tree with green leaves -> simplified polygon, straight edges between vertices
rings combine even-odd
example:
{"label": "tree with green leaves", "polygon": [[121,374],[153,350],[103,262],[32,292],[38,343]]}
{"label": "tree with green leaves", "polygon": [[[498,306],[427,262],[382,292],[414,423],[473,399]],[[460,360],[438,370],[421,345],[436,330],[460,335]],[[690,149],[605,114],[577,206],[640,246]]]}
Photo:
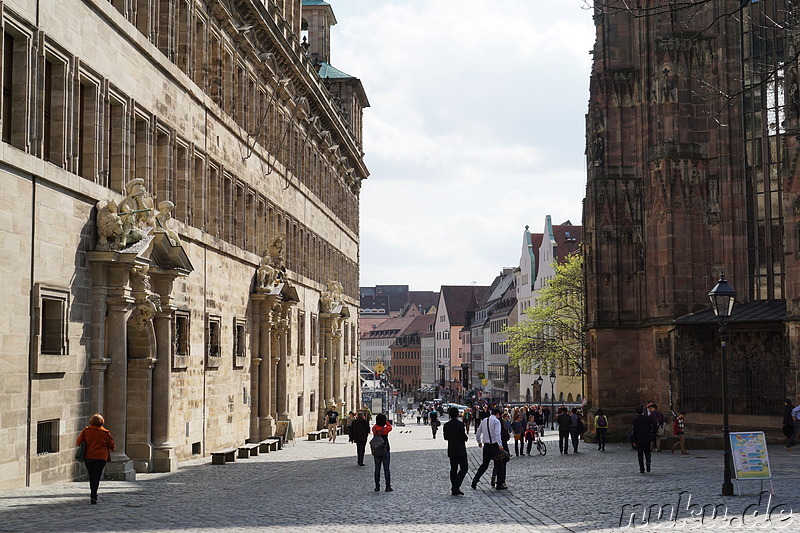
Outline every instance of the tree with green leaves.
{"label": "tree with green leaves", "polygon": [[534,304],[524,311],[524,318],[517,324],[506,329],[508,352],[512,362],[526,373],[536,368],[549,367],[554,368],[565,365],[567,371],[584,372],[585,323],[584,314],[584,288],[582,268],[583,260],[579,251],[567,257],[564,263],[555,265],[555,276],[540,290]]}

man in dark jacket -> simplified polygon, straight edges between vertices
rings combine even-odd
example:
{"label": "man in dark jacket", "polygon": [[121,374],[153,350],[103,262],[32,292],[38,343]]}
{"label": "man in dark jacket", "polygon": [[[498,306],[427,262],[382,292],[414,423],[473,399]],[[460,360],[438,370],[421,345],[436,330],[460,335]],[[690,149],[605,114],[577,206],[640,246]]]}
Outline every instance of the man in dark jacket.
{"label": "man in dark jacket", "polygon": [[468,439],[465,426],[458,418],[458,408],[452,406],[448,411],[450,420],[443,425],[443,437],[448,443],[448,455],[450,462],[450,470],[451,492],[454,496],[464,495],[460,488],[467,472],[468,466],[466,447],[465,443]]}
{"label": "man in dark jacket", "polygon": [[370,432],[369,424],[362,413],[359,413],[356,418],[351,422],[349,436],[351,442],[355,442],[357,449],[357,458],[359,466],[365,466],[364,462],[365,448]]}
{"label": "man in dark jacket", "polygon": [[571,420],[570,414],[564,408],[559,408],[559,413],[556,419],[556,422],[558,426],[559,436],[559,447],[560,453],[567,454],[569,453],[569,444]]}
{"label": "man in dark jacket", "polygon": [[639,406],[636,410],[636,416],[633,422],[633,443],[637,450],[638,460],[641,474],[642,473],[651,471],[651,444],[655,429],[655,425],[652,418],[644,413],[644,406]]}

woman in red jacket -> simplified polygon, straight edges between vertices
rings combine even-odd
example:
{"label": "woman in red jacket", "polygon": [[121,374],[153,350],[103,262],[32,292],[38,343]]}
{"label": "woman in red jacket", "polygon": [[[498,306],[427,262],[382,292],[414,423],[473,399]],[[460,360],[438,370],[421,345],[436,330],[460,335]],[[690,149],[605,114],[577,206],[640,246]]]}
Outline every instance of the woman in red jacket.
{"label": "woman in red jacket", "polygon": [[115,446],[113,438],[108,430],[103,426],[104,422],[104,418],[99,413],[93,415],[90,419],[89,426],[85,427],[79,436],[76,443],[78,446],[85,442],[84,463],[88,471],[91,494],[91,504],[97,504],[97,493],[100,481],[106,463],[110,461],[110,452],[115,450]]}
{"label": "woman in red jacket", "polygon": [[385,414],[381,413],[376,416],[376,423],[372,429],[372,434],[382,436],[386,443],[384,455],[373,455],[375,467],[374,473],[375,483],[375,491],[380,491],[380,476],[381,464],[383,467],[385,480],[386,484],[385,491],[389,492],[393,491],[391,484],[390,465],[390,452],[388,435],[393,429]]}

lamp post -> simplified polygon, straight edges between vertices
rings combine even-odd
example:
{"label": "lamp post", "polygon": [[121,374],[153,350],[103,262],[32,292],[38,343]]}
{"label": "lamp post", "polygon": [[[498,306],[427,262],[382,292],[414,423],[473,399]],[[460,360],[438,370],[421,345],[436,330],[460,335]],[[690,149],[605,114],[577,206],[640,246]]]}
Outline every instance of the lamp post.
{"label": "lamp post", "polygon": [[551,384],[551,411],[550,415],[551,419],[551,430],[554,430],[554,419],[555,415],[554,402],[554,386],[556,379],[555,369],[552,369],[549,377]]}
{"label": "lamp post", "polygon": [[727,344],[728,340],[728,321],[731,315],[736,295],[736,291],[732,289],[725,278],[723,273],[715,286],[708,294],[711,301],[713,312],[717,317],[720,329],[722,378],[723,430],[724,450],[723,454],[724,464],[724,478],[722,488],[722,495],[731,497],[734,493],[731,477],[731,463],[732,455],[731,451],[728,404]]}
{"label": "lamp post", "polygon": [[542,389],[543,379],[541,375],[534,381],[536,382],[538,386],[539,398],[539,403],[541,403],[542,398],[541,387]]}

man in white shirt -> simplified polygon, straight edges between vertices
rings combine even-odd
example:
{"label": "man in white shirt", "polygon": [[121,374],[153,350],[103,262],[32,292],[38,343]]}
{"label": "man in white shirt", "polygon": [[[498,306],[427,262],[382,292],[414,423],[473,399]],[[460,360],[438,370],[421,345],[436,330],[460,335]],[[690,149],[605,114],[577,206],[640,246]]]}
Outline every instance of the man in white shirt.
{"label": "man in white shirt", "polygon": [[[493,408],[490,416],[482,421],[476,433],[476,439],[478,446],[483,448],[483,461],[476,473],[471,484],[472,489],[476,489],[478,482],[500,450],[503,450],[501,435],[501,412],[499,408]],[[498,461],[495,466],[497,475],[496,480],[496,489],[501,490],[508,489],[505,483],[506,475],[506,465],[505,461]]]}

